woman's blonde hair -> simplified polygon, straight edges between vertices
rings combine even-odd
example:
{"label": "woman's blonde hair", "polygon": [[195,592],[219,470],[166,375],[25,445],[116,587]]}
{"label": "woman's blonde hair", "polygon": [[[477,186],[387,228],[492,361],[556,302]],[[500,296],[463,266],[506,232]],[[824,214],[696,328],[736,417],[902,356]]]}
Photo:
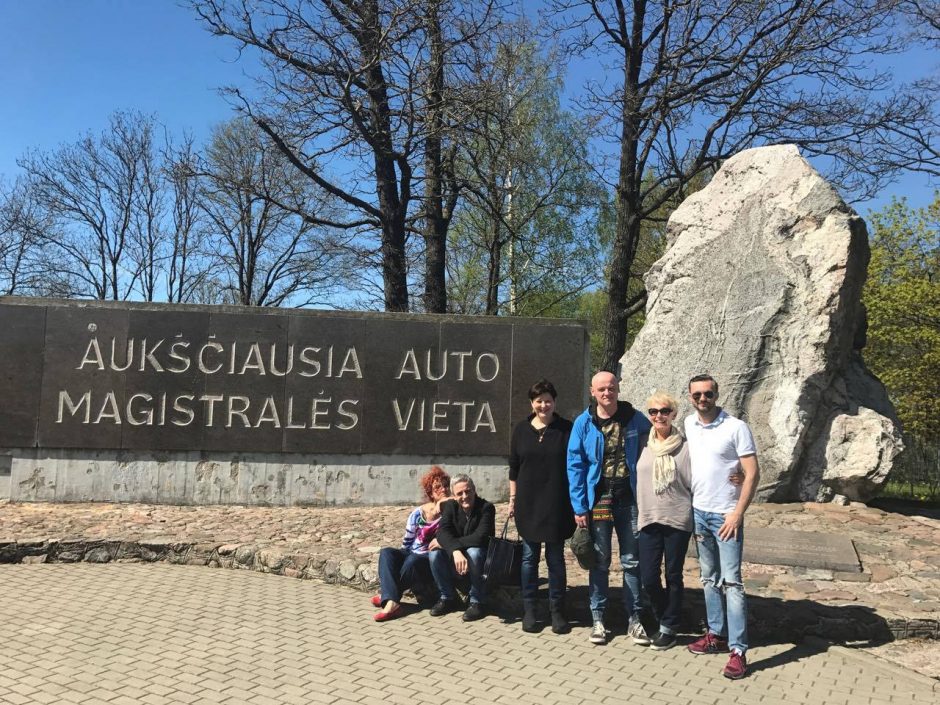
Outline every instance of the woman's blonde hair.
{"label": "woman's blonde hair", "polygon": [[679,403],[676,397],[665,391],[661,390],[657,390],[647,399],[647,408],[663,408],[667,407],[673,409],[673,411],[678,412]]}

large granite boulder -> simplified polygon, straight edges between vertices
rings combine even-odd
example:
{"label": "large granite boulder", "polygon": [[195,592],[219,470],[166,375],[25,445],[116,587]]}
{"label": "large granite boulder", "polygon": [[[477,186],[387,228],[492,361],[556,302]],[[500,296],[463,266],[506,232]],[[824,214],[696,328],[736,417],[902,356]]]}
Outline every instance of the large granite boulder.
{"label": "large granite boulder", "polygon": [[860,298],[870,254],[864,222],[791,145],[747,150],[728,160],[707,187],[689,197],[670,217],[668,228],[669,249],[645,276],[648,297],[645,325],[621,361],[622,396],[642,408],[650,391],[659,388],[671,391],[684,401],[683,413],[689,413],[686,391],[690,376],[709,372],[720,384],[719,404],[749,423],[756,437],[762,474],[757,498],[764,501],[867,499],[881,486],[902,446],[897,417],[881,383],[865,367],[859,354],[865,339],[865,314]]}

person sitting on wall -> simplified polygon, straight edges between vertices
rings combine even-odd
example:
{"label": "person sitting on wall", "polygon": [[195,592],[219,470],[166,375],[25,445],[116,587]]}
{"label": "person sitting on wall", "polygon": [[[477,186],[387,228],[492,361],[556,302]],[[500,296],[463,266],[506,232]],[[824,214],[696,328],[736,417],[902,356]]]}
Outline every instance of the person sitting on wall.
{"label": "person sitting on wall", "polygon": [[378,566],[381,593],[372,597],[372,606],[383,608],[374,615],[374,620],[381,623],[403,615],[401,601],[404,590],[411,589],[416,592],[432,584],[429,554],[432,545],[437,546],[435,539],[440,523],[441,505],[450,500],[450,478],[442,468],[434,466],[419,480],[426,502],[412,511],[407,519],[404,537],[400,548],[385,547],[380,551]]}
{"label": "person sitting on wall", "polygon": [[440,616],[457,609],[460,605],[454,585],[456,578],[468,576],[470,584],[468,606],[462,617],[463,621],[475,621],[485,616],[485,585],[483,575],[488,540],[495,534],[495,508],[493,504],[478,496],[472,479],[467,474],[459,474],[451,480],[451,489],[455,502],[443,503],[436,540],[441,550],[432,550],[430,554],[430,566],[433,577],[440,593],[440,599],[430,610],[431,616]]}

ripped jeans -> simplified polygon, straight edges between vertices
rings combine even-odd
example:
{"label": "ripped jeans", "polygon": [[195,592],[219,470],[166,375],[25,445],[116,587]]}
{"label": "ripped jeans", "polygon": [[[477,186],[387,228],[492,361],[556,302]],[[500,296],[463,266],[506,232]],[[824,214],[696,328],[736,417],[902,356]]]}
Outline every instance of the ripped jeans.
{"label": "ripped jeans", "polygon": [[737,538],[725,541],[718,538],[718,532],[724,521],[724,514],[693,509],[694,533],[697,544],[709,632],[727,639],[731,649],[742,654],[747,652],[747,604],[741,572],[741,565],[743,549],[743,525],[738,529]]}

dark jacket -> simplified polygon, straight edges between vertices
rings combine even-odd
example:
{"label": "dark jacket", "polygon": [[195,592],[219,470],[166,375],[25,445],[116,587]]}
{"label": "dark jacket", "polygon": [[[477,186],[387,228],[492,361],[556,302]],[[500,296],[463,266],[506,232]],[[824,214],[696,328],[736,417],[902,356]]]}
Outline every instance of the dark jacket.
{"label": "dark jacket", "polygon": [[463,511],[456,500],[443,503],[441,509],[441,519],[436,537],[442,548],[449,552],[472,547],[486,548],[490,537],[495,535],[495,505],[477,496],[469,514]]}

